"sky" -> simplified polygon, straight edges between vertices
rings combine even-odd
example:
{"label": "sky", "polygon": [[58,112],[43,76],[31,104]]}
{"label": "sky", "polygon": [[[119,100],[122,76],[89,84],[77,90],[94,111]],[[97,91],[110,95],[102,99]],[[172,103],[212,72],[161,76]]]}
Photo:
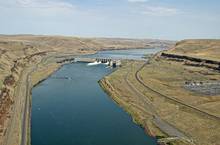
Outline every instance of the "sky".
{"label": "sky", "polygon": [[205,38],[211,38],[220,39],[220,0],[0,0],[0,34],[33,34],[56,35],[62,35],[86,37],[114,37],[137,38],[147,38],[173,40]]}

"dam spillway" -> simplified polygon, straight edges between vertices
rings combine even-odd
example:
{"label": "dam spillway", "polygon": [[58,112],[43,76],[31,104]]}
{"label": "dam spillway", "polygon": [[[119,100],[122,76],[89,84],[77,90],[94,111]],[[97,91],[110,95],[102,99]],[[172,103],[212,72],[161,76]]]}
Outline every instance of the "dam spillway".
{"label": "dam spillway", "polygon": [[103,63],[108,65],[109,66],[114,67],[121,66],[121,60],[119,59],[103,58],[77,58],[76,57],[75,62],[80,62],[91,63],[95,63],[95,62],[99,63]]}

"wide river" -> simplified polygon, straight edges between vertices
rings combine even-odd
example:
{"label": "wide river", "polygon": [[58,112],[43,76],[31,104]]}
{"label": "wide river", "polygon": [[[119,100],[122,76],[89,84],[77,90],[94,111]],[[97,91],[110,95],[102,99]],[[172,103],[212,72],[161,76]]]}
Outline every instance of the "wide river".
{"label": "wide river", "polygon": [[[32,145],[156,145],[156,139],[145,134],[144,130],[134,123],[132,122],[132,118],[109,97],[102,89],[97,81],[114,70],[103,65],[99,65],[89,66],[85,63],[74,63],[72,64],[64,65],[61,69],[56,72],[49,78],[32,89],[32,108],[31,131],[31,141]],[[139,50],[107,51],[98,53],[95,55],[110,56],[119,56],[123,58],[141,59],[145,53],[150,54],[160,50],[150,49],[146,50]],[[61,79],[63,78],[69,78],[67,79]]]}

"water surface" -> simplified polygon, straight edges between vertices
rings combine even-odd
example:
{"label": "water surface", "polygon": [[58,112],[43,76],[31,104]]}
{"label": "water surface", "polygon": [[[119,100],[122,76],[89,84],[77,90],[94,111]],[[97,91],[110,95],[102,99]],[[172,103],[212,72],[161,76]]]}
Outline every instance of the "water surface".
{"label": "water surface", "polygon": [[[63,66],[62,68],[32,90],[32,105],[31,138],[32,145],[156,145],[156,140],[153,138],[145,134],[144,130],[132,122],[131,117],[118,106],[111,99],[102,89],[99,85],[97,81],[114,70],[103,65],[99,65],[89,66],[85,63],[75,63]],[[69,79],[56,79],[58,78],[71,78]]]}
{"label": "water surface", "polygon": [[89,55],[85,55],[84,57],[100,58],[104,58],[121,59],[126,59],[139,60],[143,60],[145,56],[150,54],[154,54],[159,51],[164,50],[164,48],[149,48],[145,49],[137,49],[121,50],[112,50],[104,51],[100,51],[95,54]]}

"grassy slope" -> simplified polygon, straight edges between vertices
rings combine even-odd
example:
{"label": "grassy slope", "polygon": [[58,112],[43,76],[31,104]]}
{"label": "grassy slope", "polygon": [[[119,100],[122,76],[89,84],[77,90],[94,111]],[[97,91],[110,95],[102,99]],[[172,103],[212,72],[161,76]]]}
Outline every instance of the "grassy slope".
{"label": "grassy slope", "polygon": [[[220,76],[219,72],[204,68],[200,67],[195,67],[183,65],[183,63],[170,61],[159,58],[156,61],[152,60],[151,64],[144,68],[141,72],[141,76],[146,84],[147,84],[152,88],[165,95],[170,96],[179,100],[183,102],[194,106],[204,111],[217,116],[220,116],[220,102],[219,96],[207,96],[199,94],[186,90],[183,86],[186,81],[214,81],[212,80],[220,81]],[[204,116],[200,116],[193,111],[184,111],[170,107],[165,107],[170,103],[160,103],[156,105],[158,105],[161,115],[168,121],[176,126],[181,130],[182,130],[192,137],[196,142],[198,144],[217,144],[220,140],[215,136],[219,136],[220,126],[219,122],[214,121]],[[168,51],[168,52],[176,54],[181,54],[194,57],[211,59],[216,60],[220,60],[220,40],[186,40],[178,43],[175,48]],[[192,120],[198,120],[195,122]]]}
{"label": "grassy slope", "polygon": [[[127,106],[130,106],[130,111],[137,112],[132,116],[135,118],[141,120],[143,127],[146,123],[152,134],[163,135],[157,128],[147,121],[143,120],[150,120],[149,114],[145,114],[149,110],[137,96],[132,93],[135,93],[127,89],[126,85],[122,85],[126,76],[127,72],[130,72],[129,79],[136,88],[144,94],[155,106],[160,117],[171,124],[187,135],[190,138],[197,144],[206,145],[214,145],[219,143],[220,122],[210,118],[205,115],[202,115],[193,110],[189,109],[170,101],[151,91],[143,87],[135,78],[135,72],[141,64],[141,62],[131,62],[106,78],[120,95],[122,100],[127,103]],[[214,81],[212,80],[220,81],[220,77],[219,72],[202,67],[187,66],[182,62],[171,61],[158,57],[151,60],[149,64],[144,67],[139,74],[144,83],[155,90],[163,94],[198,108],[213,115],[220,116],[220,96],[208,96],[202,95],[186,90],[183,86],[186,81],[194,80],[197,81]],[[168,51],[170,53],[181,54],[203,58],[215,59],[219,59],[220,55],[218,55],[220,51],[220,40],[185,40],[177,43],[176,47]]]}
{"label": "grassy slope", "polygon": [[178,42],[176,46],[175,45],[175,49],[172,49],[169,51],[170,53],[181,54],[195,57],[208,58],[206,59],[220,60],[220,39],[212,40],[206,39],[208,40],[185,40]]}
{"label": "grassy slope", "polygon": [[[36,66],[37,70],[32,74],[32,83],[34,84],[51,74],[54,71],[61,65],[56,65],[56,60],[53,59],[57,56],[68,55],[81,55],[95,52],[99,50],[115,49],[134,48],[141,48],[165,46],[169,46],[174,43],[169,41],[149,40],[120,39],[94,38],[82,38],[74,37],[52,36],[46,36],[24,35],[15,35],[11,36],[5,35],[0,35],[0,89],[7,88],[8,93],[4,98],[2,97],[0,101],[1,104],[0,109],[0,145],[2,142],[4,137],[3,135],[7,128],[8,121],[15,116],[12,111],[10,113],[10,107],[13,106],[11,102],[14,102],[14,104],[23,104],[21,103],[15,103],[20,101],[14,94],[14,90],[19,83],[18,81],[21,75],[23,70],[32,66]],[[12,85],[2,85],[5,78],[10,75],[15,79],[15,83]],[[18,131],[18,134],[13,134],[13,130],[17,130],[22,126],[17,126],[17,128],[13,128],[11,134],[16,138],[10,137],[9,139],[13,140],[13,142],[17,142],[21,133]],[[52,60],[47,59],[40,63],[44,59],[51,55],[52,56]],[[20,120],[15,123],[20,123],[21,119],[19,118],[14,119]],[[18,106],[14,107],[18,109],[22,109]],[[38,54],[44,52],[46,54]]]}
{"label": "grassy slope", "polygon": [[165,46],[169,45],[170,41],[146,40],[125,39],[121,39],[93,38],[82,38],[74,37],[52,36],[46,36],[24,35],[14,35],[10,36],[4,35],[0,35],[0,80],[1,84],[3,79],[7,76],[14,64],[14,61],[32,54],[45,51],[49,52],[54,51],[61,54],[70,54],[68,53],[79,54],[90,53],[94,52],[98,50],[111,49],[134,48],[139,48],[156,47],[160,45],[164,45]]}

